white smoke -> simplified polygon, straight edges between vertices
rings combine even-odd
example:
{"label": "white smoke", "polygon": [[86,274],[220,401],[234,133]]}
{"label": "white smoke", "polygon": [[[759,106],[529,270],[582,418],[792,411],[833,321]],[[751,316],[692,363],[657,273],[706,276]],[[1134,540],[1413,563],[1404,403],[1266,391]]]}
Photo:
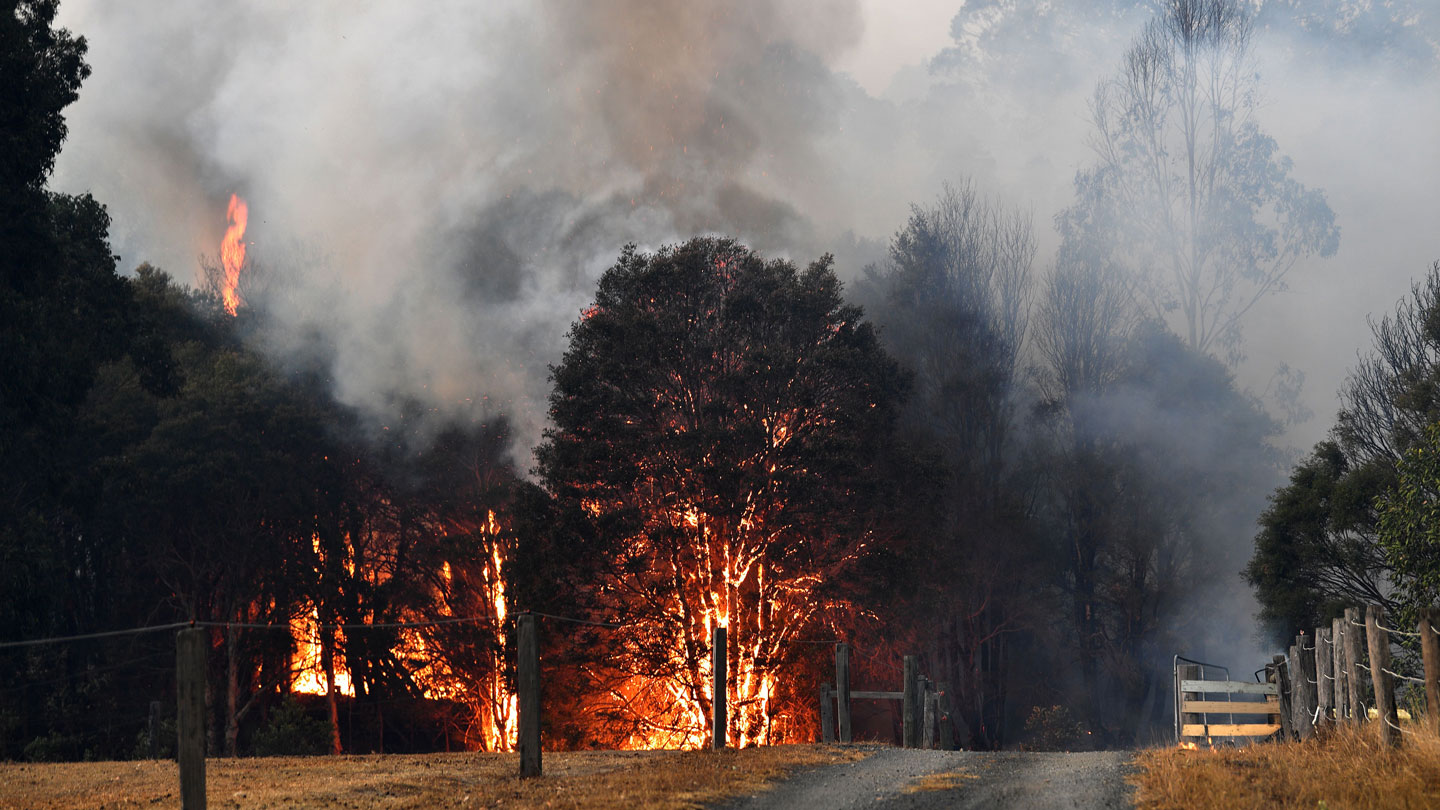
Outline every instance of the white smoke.
{"label": "white smoke", "polygon": [[[249,198],[251,259],[282,279],[263,302],[276,324],[264,343],[277,357],[317,351],[327,359],[338,397],[384,419],[396,393],[419,397],[443,415],[487,396],[517,423],[516,454],[523,466],[544,422],[546,374],[599,275],[627,240],[651,246],[707,232],[731,232],[769,254],[806,259],[834,249],[847,276],[903,223],[909,202],[932,200],[943,182],[963,177],[1034,211],[1043,263],[1056,244],[1051,217],[1071,200],[1073,173],[1089,163],[1087,101],[1153,8],[1147,0],[1101,0],[1063,4],[1030,0],[951,0],[950,48],[937,49],[933,27],[914,35],[925,46],[888,61],[906,67],[877,95],[838,69],[874,58],[870,30],[904,46],[884,3],[816,0],[753,3],[608,0],[604,2],[248,3],[65,0],[60,22],[89,39],[92,75],[69,114],[71,136],[57,166],[56,187],[93,193],[112,211],[114,245],[127,267],[147,260],[188,281],[200,254],[215,255],[232,190]],[[1326,191],[1342,228],[1340,256],[1296,269],[1289,293],[1270,299],[1248,324],[1250,359],[1239,377],[1258,391],[1281,360],[1309,373],[1308,402],[1319,417],[1289,437],[1306,446],[1326,427],[1345,368],[1367,339],[1364,315],[1386,311],[1437,254],[1440,86],[1435,69],[1436,14],[1419,5],[1269,0],[1258,37],[1264,126],[1294,160],[1297,179]]]}

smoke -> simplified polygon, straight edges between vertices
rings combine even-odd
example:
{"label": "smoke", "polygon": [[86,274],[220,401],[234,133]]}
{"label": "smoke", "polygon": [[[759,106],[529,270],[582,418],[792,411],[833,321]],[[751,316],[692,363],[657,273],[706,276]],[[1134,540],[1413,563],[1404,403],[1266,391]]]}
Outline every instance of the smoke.
{"label": "smoke", "polygon": [[[508,415],[516,429],[514,454],[524,467],[544,425],[547,368],[564,350],[566,329],[590,299],[595,280],[627,241],[650,247],[704,233],[731,233],[767,254],[807,258],[834,250],[846,276],[877,258],[913,202],[933,200],[944,182],[965,178],[1032,211],[1042,266],[1058,244],[1051,218],[1072,200],[1074,172],[1092,163],[1088,101],[1156,5],[1145,0],[1051,3],[1038,0],[950,0],[949,47],[875,57],[867,23],[889,13],[879,0],[520,2],[406,4],[157,2],[137,7],[94,0],[66,0],[61,23],[88,38],[93,74],[69,114],[71,137],[57,166],[56,188],[94,193],[112,211],[114,247],[128,267],[149,260],[183,279],[218,248],[230,192],[250,200],[250,259],[268,278],[251,295],[267,317],[260,344],[277,360],[326,364],[338,397],[379,421],[392,418],[397,396],[416,397],[443,420],[472,414],[476,401]],[[1281,362],[1308,374],[1303,403],[1319,417],[1290,429],[1288,444],[1306,447],[1326,430],[1346,368],[1369,339],[1364,316],[1388,311],[1440,251],[1434,232],[1440,217],[1440,71],[1440,15],[1420,2],[1257,0],[1256,66],[1265,98],[1259,114],[1302,183],[1324,189],[1342,229],[1340,253],[1295,269],[1287,293],[1265,300],[1246,321],[1248,361],[1235,370],[1242,386],[1262,393]],[[1137,433],[1175,429],[1153,407],[1130,414]],[[1244,536],[1256,506],[1247,500],[1234,531]]]}
{"label": "smoke", "polygon": [[[228,193],[239,190],[251,202],[251,258],[279,278],[264,304],[276,326],[268,341],[279,357],[315,351],[318,336],[341,399],[383,417],[396,392],[423,395],[440,414],[487,395],[518,423],[517,455],[524,460],[543,423],[546,369],[563,348],[565,328],[588,300],[594,280],[627,240],[651,246],[705,232],[730,232],[769,254],[803,258],[833,249],[850,275],[902,224],[908,204],[933,198],[944,181],[966,177],[1035,211],[1042,261],[1057,244],[1049,219],[1071,199],[1073,173],[1090,162],[1087,100],[1154,7],[1144,0],[1058,4],[1020,0],[955,1],[948,48],[889,57],[899,70],[884,92],[870,93],[837,66],[875,73],[854,59],[884,5],[856,0],[788,0],[781,2],[431,3],[421,13],[405,4],[150,3],[143,12],[93,0],[68,0],[61,22],[89,39],[94,73],[70,113],[71,137],[56,171],[58,188],[93,191],[112,211],[114,245],[127,266],[150,260],[184,279],[199,255],[216,253]],[[1294,159],[1296,177],[1326,191],[1344,232],[1339,257],[1296,269],[1289,294],[1269,299],[1248,322],[1250,362],[1239,370],[1242,383],[1262,391],[1281,361],[1309,374],[1308,405],[1322,417],[1291,432],[1291,441],[1304,446],[1323,433],[1345,366],[1365,340],[1364,314],[1385,311],[1440,249],[1430,235],[1440,204],[1436,183],[1437,15],[1419,3],[1307,3],[1261,2],[1257,65],[1267,97],[1263,124]]]}
{"label": "smoke", "polygon": [[263,340],[279,359],[320,356],[330,365],[337,396],[382,420],[398,395],[418,396],[441,415],[459,413],[484,396],[518,423],[517,455],[525,460],[543,422],[547,364],[558,359],[567,326],[589,300],[595,279],[628,240],[652,246],[703,232],[730,232],[773,254],[819,252],[820,229],[849,219],[848,200],[824,147],[860,88],[828,70],[824,61],[852,46],[861,32],[857,6],[842,1],[798,0],[780,4],[670,3],[429,4],[421,14],[406,4],[150,4],[145,14],[103,3],[67,2],[62,23],[89,37],[94,74],[70,116],[72,135],[56,177],[57,187],[95,192],[113,211],[113,243],[127,265],[150,261],[185,279],[201,254],[213,256],[223,227],[223,201],[236,190],[251,202],[250,257],[270,278],[250,290],[271,324]]}

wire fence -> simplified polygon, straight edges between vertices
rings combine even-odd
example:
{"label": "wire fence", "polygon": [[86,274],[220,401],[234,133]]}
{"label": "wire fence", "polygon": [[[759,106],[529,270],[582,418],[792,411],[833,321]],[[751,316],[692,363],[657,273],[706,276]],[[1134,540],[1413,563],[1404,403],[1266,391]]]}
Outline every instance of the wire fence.
{"label": "wire fence", "polygon": [[[209,699],[211,723],[225,723],[225,681],[221,635],[234,641],[233,632],[257,633],[253,640],[242,642],[240,701],[261,701],[246,723],[245,740],[288,695],[298,695],[313,716],[323,711],[315,701],[338,689],[343,723],[357,710],[374,713],[395,705],[408,705],[411,712],[434,712],[444,707],[416,708],[418,697],[395,694],[396,684],[421,677],[434,645],[412,644],[413,651],[394,646],[392,636],[382,636],[379,662],[391,675],[362,663],[357,671],[349,656],[365,632],[432,631],[454,626],[493,626],[499,619],[489,612],[480,615],[420,617],[391,621],[319,621],[312,617],[277,621],[169,621],[119,628],[0,641],[0,706],[18,706],[17,721],[6,726],[6,712],[0,709],[0,758],[61,759],[146,757],[157,733],[173,742],[177,661],[175,642],[165,635],[196,628],[216,633],[209,642],[218,658],[210,664],[211,686],[221,690]],[[543,621],[614,631],[650,626],[621,619],[512,608],[506,625],[527,614]],[[371,731],[363,730],[364,718],[356,718],[346,734],[346,750],[384,750],[384,736],[399,733],[375,720]],[[782,636],[775,642],[796,647],[830,647],[842,643],[840,638]],[[498,642],[497,672],[510,679],[514,640]],[[334,643],[334,664],[322,664],[321,635],[343,633]],[[352,735],[370,736],[374,742],[355,747],[348,741]],[[172,723],[168,731],[157,731],[156,723]],[[30,752],[21,749],[39,739]],[[426,693],[425,700],[444,702]]]}
{"label": "wire fence", "polygon": [[[91,640],[105,639],[190,628],[280,630],[293,631],[295,624],[274,622],[265,623],[194,620],[141,626],[100,632],[0,642],[0,649],[7,649]],[[306,626],[316,629],[348,631],[363,630],[421,628],[470,623],[494,623],[495,617],[491,615],[444,617],[411,621],[328,623],[311,623]],[[550,619],[585,625],[613,628],[621,628],[629,625],[527,610],[516,613],[528,613]],[[815,643],[834,643],[829,640]]]}
{"label": "wire fence", "polygon": [[[359,717],[350,678],[355,676],[348,654],[336,656],[337,685],[307,672],[323,670],[318,649],[302,655],[300,633],[343,632],[350,644],[364,631],[387,633],[410,629],[419,631],[461,625],[489,625],[497,621],[494,615],[432,617],[405,621],[349,622],[309,622],[173,621],[96,631],[0,641],[0,758],[37,760],[126,759],[168,755],[173,750],[177,661],[175,641],[163,636],[193,628],[226,633],[237,630],[276,634],[276,645],[266,641],[242,648],[239,716],[245,719],[248,739],[272,721],[266,717],[292,695],[312,701],[337,688],[345,699],[341,715],[332,721],[343,727],[347,750],[384,750],[387,745],[413,751],[449,747],[447,736],[464,722],[445,718],[465,707],[422,695],[407,685],[416,674],[407,655],[429,655],[423,644],[410,652],[381,641],[391,652],[362,670],[370,680]],[[223,725],[226,701],[223,669],[211,669],[220,689],[208,710]],[[403,716],[379,717],[399,706]],[[551,615],[553,619],[577,621],[576,617]],[[212,749],[217,731],[212,728]]]}
{"label": "wire fence", "polygon": [[[1316,638],[1323,632],[1330,640],[1327,645],[1305,644],[1303,633],[1291,649],[1297,653],[1315,651],[1319,648],[1334,645],[1332,664],[1350,667],[1345,690],[1340,689],[1342,669],[1331,674],[1316,657],[1316,678],[1309,678],[1307,667],[1290,654],[1276,656],[1276,663],[1256,672],[1272,670],[1279,675],[1282,665],[1292,683],[1304,682],[1330,692],[1326,699],[1320,699],[1320,690],[1315,693],[1316,705],[1305,707],[1312,727],[1329,720],[1328,708],[1334,707],[1336,721],[1344,719],[1342,705],[1356,722],[1373,712],[1389,728],[1406,735],[1416,735],[1415,731],[1400,725],[1400,710],[1395,704],[1395,683],[1426,684],[1428,675],[1435,678],[1439,673],[1409,674],[1392,665],[1356,660],[1370,644],[1369,634],[1376,631],[1383,633],[1378,642],[1387,653],[1395,637],[1425,640],[1425,621],[1413,632],[1387,625],[1378,614],[1370,617],[1374,630],[1347,610],[1345,618],[1336,621],[1332,628],[1318,628]],[[1353,699],[1363,688],[1380,690],[1373,706]],[[1354,627],[1365,630],[1359,642],[1353,638]],[[1360,671],[1370,676],[1368,684],[1358,678]],[[1440,635],[1440,627],[1429,625],[1430,631]],[[1393,680],[1381,680],[1379,673]],[[1347,644],[1352,645],[1347,652],[1342,652]],[[1358,683],[1347,683],[1353,677]],[[1320,649],[1317,656],[1325,652]]]}
{"label": "wire fence", "polygon": [[[1270,716],[1270,724],[1242,725],[1201,722],[1217,702],[1190,698],[1176,701],[1176,711],[1181,713],[1186,702],[1196,705],[1183,722],[1177,713],[1177,735],[1182,741],[1203,729],[1207,740],[1211,729],[1225,729],[1219,736],[1234,735],[1243,730],[1271,729],[1268,733],[1305,740],[1317,726],[1343,722],[1355,724],[1373,719],[1381,720],[1386,744],[1399,744],[1398,734],[1415,736],[1416,729],[1404,727],[1423,713],[1432,729],[1437,727],[1440,708],[1430,702],[1431,687],[1440,681],[1439,672],[1412,673],[1405,667],[1391,662],[1391,650],[1398,640],[1419,639],[1422,645],[1433,645],[1440,629],[1433,620],[1439,613],[1426,612],[1413,633],[1385,624],[1383,612],[1370,605],[1367,621],[1359,621],[1354,610],[1311,633],[1301,632],[1289,648],[1252,674],[1256,682],[1272,684],[1267,710],[1248,713]],[[1397,691],[1406,691],[1409,713],[1398,706]],[[1233,684],[1215,684],[1213,692],[1222,693]],[[1434,660],[1434,649],[1425,651],[1426,660]],[[1426,703],[1424,710],[1417,710],[1416,700]],[[1179,735],[1180,728],[1192,729],[1189,735]],[[1178,692],[1181,676],[1177,666],[1176,687]],[[1197,688],[1207,685],[1203,680],[1192,684]],[[1379,658],[1370,661],[1372,649]],[[1415,688],[1425,684],[1424,694]]]}

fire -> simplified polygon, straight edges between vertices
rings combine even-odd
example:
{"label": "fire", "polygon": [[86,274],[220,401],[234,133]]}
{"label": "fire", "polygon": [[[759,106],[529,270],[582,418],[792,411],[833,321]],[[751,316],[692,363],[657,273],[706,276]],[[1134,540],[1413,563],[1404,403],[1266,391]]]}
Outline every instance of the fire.
{"label": "fire", "polygon": [[[295,674],[292,689],[295,693],[327,695],[326,677],[322,661],[322,650],[321,629],[317,608],[312,607],[309,613],[294,619],[291,623],[291,634],[294,645],[291,661],[291,671]],[[341,663],[337,654],[335,665],[335,684],[337,693],[352,698],[355,693],[349,672]],[[337,647],[344,643],[337,629]]]}
{"label": "fire", "polygon": [[485,740],[486,751],[513,751],[518,741],[518,696],[511,691],[504,678],[505,664],[512,656],[503,631],[508,615],[505,584],[502,573],[507,548],[502,539],[501,527],[492,509],[488,514],[484,534],[491,542],[490,555],[481,573],[480,586],[488,604],[493,610],[492,616],[496,642],[490,663],[490,674],[481,686],[480,727]]}
{"label": "fire", "polygon": [[481,542],[485,551],[477,569],[471,569],[465,577],[449,562],[442,563],[439,573],[439,603],[445,606],[435,618],[448,618],[454,614],[450,607],[457,595],[457,589],[464,588],[475,596],[474,609],[478,608],[478,625],[494,641],[481,651],[485,665],[479,674],[450,668],[443,655],[436,654],[433,641],[421,627],[402,630],[397,656],[409,664],[415,682],[425,699],[449,700],[468,705],[473,713],[467,737],[469,744],[487,751],[513,751],[518,741],[518,698],[505,679],[506,666],[513,658],[513,652],[507,642],[506,625],[509,613],[503,571],[510,547],[510,537],[492,509],[478,527],[457,527]]}
{"label": "fire", "polygon": [[1198,750],[1199,748],[1198,744],[1191,742],[1183,741],[1179,743],[1179,748],[1183,750]]}
{"label": "fire", "polygon": [[[507,665],[515,658],[505,631],[509,613],[503,572],[513,539],[492,509],[478,523],[460,522],[453,528],[478,544],[482,554],[462,565],[439,562],[430,607],[403,610],[392,620],[413,625],[399,629],[397,642],[391,651],[396,662],[403,665],[422,697],[429,700],[450,701],[470,707],[471,717],[465,736],[467,747],[491,751],[514,750],[518,740],[517,697],[506,680]],[[318,608],[310,605],[291,621],[293,692],[322,695],[327,694],[323,655],[324,632],[333,640],[336,694],[355,698],[357,690],[345,662],[345,635],[342,629],[322,627]],[[376,586],[390,577],[383,565],[356,566],[353,551],[345,551],[341,566],[350,577],[358,575]],[[476,672],[453,664],[456,658],[448,655],[450,643],[475,644],[483,665]],[[318,562],[326,553],[317,535],[311,541]],[[453,618],[465,620],[450,625],[442,620]]]}
{"label": "fire", "polygon": [[[713,515],[695,504],[679,503],[660,511],[650,532],[634,537],[631,553],[652,565],[651,574],[669,586],[655,593],[662,615],[641,622],[628,642],[637,654],[647,650],[669,650],[658,672],[634,671],[612,690],[610,697],[632,721],[631,730],[612,744],[629,749],[698,748],[708,744],[714,692],[710,642],[715,626],[727,628],[729,744],[743,746],[773,743],[787,736],[786,720],[777,711],[778,680],[774,662],[783,659],[790,641],[813,619],[819,603],[814,594],[821,581],[819,575],[780,570],[765,557],[767,543],[779,534],[766,530],[764,513],[753,503],[738,518]],[[676,548],[660,548],[654,537],[670,537]]]}
{"label": "fire", "polygon": [[225,310],[232,316],[236,315],[241,300],[238,292],[239,276],[246,254],[246,247],[243,240],[248,222],[248,207],[245,201],[236,194],[232,194],[228,205],[227,216],[228,227],[221,243],[221,260],[224,272],[222,293]]}

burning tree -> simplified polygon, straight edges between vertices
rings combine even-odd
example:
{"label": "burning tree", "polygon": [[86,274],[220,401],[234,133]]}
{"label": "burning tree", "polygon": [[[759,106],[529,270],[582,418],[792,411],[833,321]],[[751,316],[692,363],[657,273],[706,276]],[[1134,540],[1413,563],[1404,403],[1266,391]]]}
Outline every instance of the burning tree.
{"label": "burning tree", "polygon": [[814,638],[851,610],[844,583],[881,536],[877,505],[885,476],[873,474],[907,383],[904,373],[884,351],[858,308],[845,304],[828,255],[801,271],[789,261],[765,261],[731,239],[701,238],[648,255],[629,246],[601,279],[595,303],[571,329],[569,351],[552,374],[551,414],[555,425],[537,452],[541,480],[560,501],[577,504],[591,517],[603,548],[590,596],[606,616],[618,621],[612,656],[593,673],[604,685],[618,743],[636,746],[703,745],[711,706],[710,641],[713,626],[727,626],[731,739],[741,743],[770,742],[788,737],[778,696],[780,666],[797,655],[797,640]]}

